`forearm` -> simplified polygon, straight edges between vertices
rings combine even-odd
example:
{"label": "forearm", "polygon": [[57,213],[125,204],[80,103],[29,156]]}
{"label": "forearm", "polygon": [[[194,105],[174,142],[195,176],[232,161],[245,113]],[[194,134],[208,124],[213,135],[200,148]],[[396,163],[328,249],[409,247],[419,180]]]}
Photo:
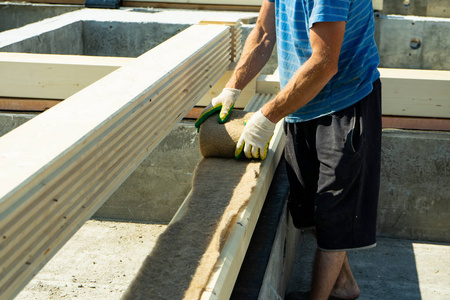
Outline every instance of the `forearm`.
{"label": "forearm", "polygon": [[306,62],[305,62],[288,83],[277,95],[273,100],[265,104],[261,111],[268,119],[275,123],[276,123],[284,117],[296,111],[305,105],[315,97],[335,74],[337,70],[334,64],[327,61],[320,57],[313,56]]}
{"label": "forearm", "polygon": [[246,40],[241,57],[231,77],[226,86],[226,87],[238,89],[243,89],[261,70],[265,65],[269,59],[273,50],[275,43],[275,34],[271,34],[264,31],[261,26],[257,26],[252,31]]}
{"label": "forearm", "polygon": [[296,111],[305,105],[315,97],[338,71],[338,64],[341,47],[345,31],[346,22],[325,22],[321,23],[317,23],[310,29],[310,39],[312,50],[312,55],[298,70],[281,92],[271,101],[263,106],[262,113],[271,121],[275,123],[284,117]]}
{"label": "forearm", "polygon": [[269,59],[273,50],[276,41],[275,18],[275,8],[274,3],[267,1],[263,1],[257,22],[254,28],[249,35],[245,43],[241,57],[226,87],[238,89],[242,90],[262,69]]}

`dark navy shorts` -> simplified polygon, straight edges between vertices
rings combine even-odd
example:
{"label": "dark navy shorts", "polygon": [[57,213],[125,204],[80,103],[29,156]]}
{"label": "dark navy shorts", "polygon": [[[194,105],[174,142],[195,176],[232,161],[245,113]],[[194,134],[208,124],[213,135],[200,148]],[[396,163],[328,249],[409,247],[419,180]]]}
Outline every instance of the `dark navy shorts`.
{"label": "dark navy shorts", "polygon": [[353,105],[341,111],[309,121],[298,123],[285,123],[286,142],[285,153],[290,189],[288,207],[296,227],[301,228],[315,227],[317,236],[318,247],[323,250],[343,251],[371,247],[376,245],[376,220],[380,178],[381,130],[381,83],[378,79],[373,85],[373,91],[365,98]]}

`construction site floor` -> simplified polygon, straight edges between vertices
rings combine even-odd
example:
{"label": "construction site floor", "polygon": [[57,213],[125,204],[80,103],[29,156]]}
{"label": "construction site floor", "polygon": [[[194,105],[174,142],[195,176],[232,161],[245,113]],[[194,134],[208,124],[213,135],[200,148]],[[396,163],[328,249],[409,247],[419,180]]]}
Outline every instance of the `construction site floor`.
{"label": "construction site floor", "polygon": [[[414,299],[439,300],[450,299],[450,244],[436,243],[377,237],[377,246],[371,249],[348,252],[349,261],[355,278],[359,285],[361,292],[360,300],[372,300],[377,299],[388,300],[392,299],[399,300],[410,300]],[[316,245],[312,232],[304,232],[301,236],[295,264],[287,291],[309,291],[311,271]]]}
{"label": "construction site floor", "polygon": [[[124,292],[138,270],[141,264],[154,245],[157,238],[165,229],[167,225],[101,221],[89,220],[76,234],[23,290],[15,299],[119,299]],[[387,238],[379,238],[377,248],[349,253],[349,260],[361,290],[361,299],[450,299],[450,244],[429,243]],[[302,235],[294,270],[288,290],[307,290],[309,286],[311,266],[315,249],[315,242],[311,233],[306,232]]]}

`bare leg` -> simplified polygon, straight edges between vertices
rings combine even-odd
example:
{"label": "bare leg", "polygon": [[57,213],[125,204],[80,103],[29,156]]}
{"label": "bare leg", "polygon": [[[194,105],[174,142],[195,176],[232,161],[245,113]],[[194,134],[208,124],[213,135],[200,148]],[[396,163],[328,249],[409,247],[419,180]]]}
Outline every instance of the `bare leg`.
{"label": "bare leg", "polygon": [[347,252],[328,252],[317,249],[314,265],[311,290],[310,299],[314,300],[319,299],[327,299],[331,295],[343,299],[355,299],[359,297],[360,291],[352,273],[346,253]]}
{"label": "bare leg", "polygon": [[341,272],[346,255],[346,252],[342,251],[336,252],[327,252],[317,249],[315,259],[312,277],[310,300],[326,300],[330,295],[334,287],[338,277]]}
{"label": "bare leg", "polygon": [[359,297],[360,293],[359,287],[355,280],[352,272],[350,267],[347,255],[345,255],[344,261],[342,267],[331,294],[333,296],[344,299],[355,299]]}

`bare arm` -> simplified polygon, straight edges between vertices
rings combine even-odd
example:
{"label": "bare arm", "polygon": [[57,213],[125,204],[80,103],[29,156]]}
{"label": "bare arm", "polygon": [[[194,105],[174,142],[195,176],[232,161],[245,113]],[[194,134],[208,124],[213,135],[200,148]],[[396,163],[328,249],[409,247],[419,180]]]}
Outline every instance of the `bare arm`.
{"label": "bare arm", "polygon": [[341,47],[345,31],[345,22],[323,22],[314,24],[310,31],[310,40],[313,52],[310,58],[302,65],[284,88],[273,100],[265,104],[261,111],[270,121],[276,123],[287,115],[296,111],[313,99],[327,83],[336,73],[338,69],[338,61]]}
{"label": "bare arm", "polygon": [[245,43],[241,57],[236,67],[232,76],[226,86],[227,88],[242,89],[260,72],[269,59],[276,41],[275,22],[275,4],[266,0],[262,4],[256,25],[249,35]]}

